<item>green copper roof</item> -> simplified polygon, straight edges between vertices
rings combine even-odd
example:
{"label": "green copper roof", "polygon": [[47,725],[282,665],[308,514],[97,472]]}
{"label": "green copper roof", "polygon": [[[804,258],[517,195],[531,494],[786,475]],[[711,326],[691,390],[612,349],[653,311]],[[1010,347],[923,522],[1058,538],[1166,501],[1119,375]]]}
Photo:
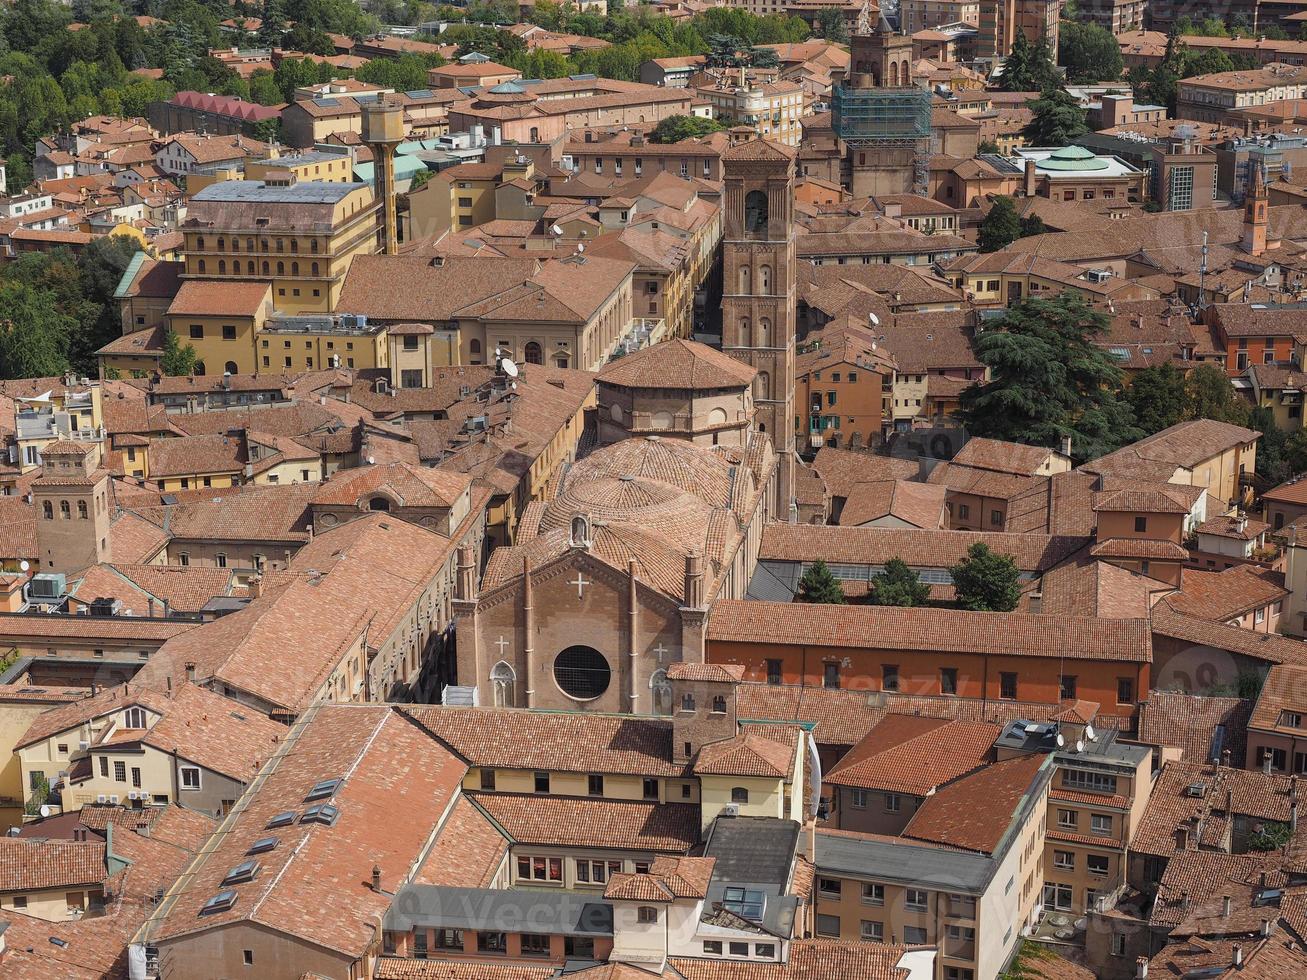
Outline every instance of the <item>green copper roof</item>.
{"label": "green copper roof", "polygon": [[1056,171],[1092,171],[1109,169],[1109,162],[1101,159],[1084,147],[1074,145],[1059,148],[1038,164],[1041,169]]}

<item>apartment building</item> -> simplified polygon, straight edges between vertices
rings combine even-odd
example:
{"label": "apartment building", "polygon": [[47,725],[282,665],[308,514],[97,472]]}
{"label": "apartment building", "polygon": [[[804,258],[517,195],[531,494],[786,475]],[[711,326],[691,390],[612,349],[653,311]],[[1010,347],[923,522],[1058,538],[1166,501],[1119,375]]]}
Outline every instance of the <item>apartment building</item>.
{"label": "apartment building", "polygon": [[1096,730],[1093,721],[1098,705],[1076,701],[1059,710],[1049,722],[1033,723],[1022,720],[1009,723],[995,742],[997,759],[1017,758],[1027,753],[1052,754],[1054,770],[1047,800],[1042,907],[1079,915],[1112,902],[1126,885],[1128,845],[1148,803],[1151,786],[1151,749],[1119,742],[1115,729]]}
{"label": "apartment building", "polygon": [[570,158],[577,173],[611,174],[637,178],[652,173],[666,172],[682,178],[700,178],[711,181],[721,181],[721,156],[726,148],[728,137],[720,133],[670,144],[651,143],[643,133],[622,130],[614,131],[588,129],[579,135],[571,134],[563,149],[564,160]]}
{"label": "apartment building", "polygon": [[896,374],[894,355],[886,348],[880,347],[863,329],[863,321],[849,317],[842,323],[836,320],[817,335],[810,335],[799,349],[795,365],[795,400],[799,413],[797,435],[808,451],[816,451],[825,445],[855,449],[876,446],[889,427]]}
{"label": "apartment building", "polygon": [[1058,49],[1060,5],[1054,0],[980,0],[977,43],[977,53],[982,59],[1002,58],[1010,51],[1018,30],[1033,44],[1043,39],[1047,41],[1050,51],[1055,53]]}
{"label": "apartment building", "polygon": [[737,78],[727,73],[715,86],[699,86],[693,90],[698,98],[712,105],[712,117],[728,127],[747,126],[759,136],[789,146],[798,146],[802,136],[799,120],[804,114],[805,93],[800,83],[783,80],[766,81],[749,78],[745,69],[741,69]]}
{"label": "apartment building", "polygon": [[1180,80],[1177,90],[1177,118],[1213,123],[1224,123],[1231,119],[1237,119],[1236,111],[1288,100],[1301,100],[1307,90],[1307,66],[1273,63],[1256,69],[1214,73]]}
{"label": "apartment building", "polygon": [[1108,31],[1114,36],[1119,38],[1131,32],[1143,30],[1146,0],[1110,0],[1110,2],[1103,2],[1087,5],[1082,17],[1085,22],[1094,23]]}
{"label": "apartment building", "polygon": [[1307,668],[1289,663],[1271,666],[1255,702],[1248,724],[1247,768],[1280,773],[1307,774],[1307,746],[1302,740],[1307,731],[1304,720],[1307,715]]}
{"label": "apartment building", "polygon": [[[954,980],[981,980],[997,976],[1019,942],[1023,928],[1034,924],[1040,911],[1044,861],[1044,821],[1054,763],[1047,754],[989,763],[942,786],[919,808],[897,835],[818,830],[815,851],[815,934],[847,940],[936,946],[938,976]],[[930,737],[910,757],[923,766],[943,754],[950,744]],[[976,811],[975,800],[985,800],[983,817]]]}
{"label": "apartment building", "polygon": [[60,794],[64,812],[104,803],[136,808],[177,803],[217,818],[230,811],[262,763],[274,753],[282,726],[255,712],[243,711],[238,703],[191,683],[184,683],[165,693],[129,684],[118,685],[50,711],[37,718],[14,746],[22,768],[25,792],[29,797],[38,775]]}
{"label": "apartment building", "polygon": [[964,23],[978,27],[980,20],[980,0],[906,0],[899,6],[900,27],[905,33],[910,34],[944,25]]}
{"label": "apartment building", "polygon": [[1009,512],[1021,509],[1018,502],[1047,483],[1050,476],[1069,471],[1072,465],[1068,447],[1055,450],[982,438],[970,439],[950,462],[937,464],[929,473],[928,482],[946,489],[949,526],[954,529],[977,531],[1009,531]]}
{"label": "apartment building", "polygon": [[183,279],[270,283],[273,307],[281,312],[333,312],[338,301],[344,278],[355,256],[375,253],[377,246],[377,207],[370,186],[358,183],[294,182],[283,186],[249,180],[224,182],[207,187],[192,198],[182,230],[185,236]]}

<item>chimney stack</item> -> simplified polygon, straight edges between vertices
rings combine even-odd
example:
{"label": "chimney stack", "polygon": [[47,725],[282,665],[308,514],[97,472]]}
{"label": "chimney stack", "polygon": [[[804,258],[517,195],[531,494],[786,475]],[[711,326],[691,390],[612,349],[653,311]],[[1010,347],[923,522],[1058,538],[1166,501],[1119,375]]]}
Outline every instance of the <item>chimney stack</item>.
{"label": "chimney stack", "polygon": [[379,865],[374,864],[371,873],[371,886],[373,891],[380,893],[381,889],[381,877],[382,873]]}
{"label": "chimney stack", "polygon": [[187,681],[192,683],[195,681],[196,673],[196,664],[193,662],[187,662],[185,665],[185,672]]}
{"label": "chimney stack", "polygon": [[1143,956],[1139,956],[1136,960],[1136,971],[1135,975],[1138,980],[1146,980],[1149,972],[1149,961],[1147,957]]}
{"label": "chimney stack", "polygon": [[1242,945],[1236,943],[1233,947],[1233,966],[1237,969],[1241,968],[1243,964],[1243,952]]}
{"label": "chimney stack", "polygon": [[1222,896],[1222,903],[1223,917],[1228,918],[1232,913],[1232,898],[1228,895]]}
{"label": "chimney stack", "polygon": [[1260,931],[1262,936],[1267,937],[1271,935],[1271,920],[1264,918],[1261,921],[1261,929]]}

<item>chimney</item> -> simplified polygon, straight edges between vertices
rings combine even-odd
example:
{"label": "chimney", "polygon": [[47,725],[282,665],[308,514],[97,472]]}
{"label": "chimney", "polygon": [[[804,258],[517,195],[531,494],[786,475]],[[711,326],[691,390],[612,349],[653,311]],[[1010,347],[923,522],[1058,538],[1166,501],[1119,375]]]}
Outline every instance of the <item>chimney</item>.
{"label": "chimney", "polygon": [[1136,960],[1136,970],[1135,974],[1136,980],[1147,980],[1149,969],[1149,961],[1147,957],[1143,956],[1139,956]]}
{"label": "chimney", "polygon": [[1232,913],[1232,898],[1228,895],[1222,896],[1222,911],[1223,917],[1228,918]]}
{"label": "chimney", "polygon": [[1070,457],[1072,450],[1072,438],[1069,436],[1064,436],[1061,440],[1060,450],[1063,455]]}
{"label": "chimney", "polygon": [[382,873],[379,865],[374,864],[371,873],[371,886],[373,891],[380,893],[381,889],[381,877]]}
{"label": "chimney", "polygon": [[1032,159],[1025,160],[1024,183],[1024,188],[1025,196],[1030,197],[1036,196],[1037,179],[1036,178],[1036,162]]}
{"label": "chimney", "polygon": [[1261,921],[1261,929],[1260,931],[1262,936],[1266,937],[1271,935],[1271,920],[1264,917]]}
{"label": "chimney", "polygon": [[187,681],[192,683],[195,681],[196,673],[196,664],[193,662],[187,662],[185,665],[185,672]]}
{"label": "chimney", "polygon": [[1237,969],[1241,968],[1243,964],[1243,950],[1241,944],[1236,943],[1233,947],[1233,967]]}
{"label": "chimney", "polygon": [[261,574],[256,574],[249,579],[248,586],[248,593],[250,597],[256,599],[262,596],[263,592],[262,586],[263,578]]}
{"label": "chimney", "polygon": [[1188,828],[1181,826],[1176,828],[1174,835],[1176,844],[1176,849],[1182,851],[1187,850],[1188,840]]}
{"label": "chimney", "polygon": [[1221,752],[1221,765],[1227,768],[1231,767],[1232,754],[1230,749],[1226,748]]}
{"label": "chimney", "polygon": [[1271,775],[1273,758],[1271,753],[1268,750],[1264,755],[1262,766],[1263,773],[1267,775]]}
{"label": "chimney", "polygon": [[473,550],[470,545],[464,545],[458,549],[457,580],[457,587],[456,594],[458,599],[466,601],[474,601],[476,597],[476,564]]}

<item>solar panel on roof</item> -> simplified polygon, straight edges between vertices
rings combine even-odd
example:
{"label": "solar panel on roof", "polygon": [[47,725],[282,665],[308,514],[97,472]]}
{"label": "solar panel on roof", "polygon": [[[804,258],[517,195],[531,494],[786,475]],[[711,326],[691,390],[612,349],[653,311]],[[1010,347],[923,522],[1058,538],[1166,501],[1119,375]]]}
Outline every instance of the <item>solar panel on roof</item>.
{"label": "solar panel on roof", "polygon": [[316,106],[324,108],[332,108],[337,107],[341,104],[338,99],[330,98],[321,98],[312,100]]}
{"label": "solar panel on roof", "polygon": [[432,91],[428,89],[421,90],[415,90],[404,92],[408,97],[417,99],[420,98],[427,98],[433,95]]}
{"label": "solar panel on roof", "polygon": [[593,73],[584,73],[569,76],[570,79],[576,81],[585,81],[594,80],[599,77]]}

